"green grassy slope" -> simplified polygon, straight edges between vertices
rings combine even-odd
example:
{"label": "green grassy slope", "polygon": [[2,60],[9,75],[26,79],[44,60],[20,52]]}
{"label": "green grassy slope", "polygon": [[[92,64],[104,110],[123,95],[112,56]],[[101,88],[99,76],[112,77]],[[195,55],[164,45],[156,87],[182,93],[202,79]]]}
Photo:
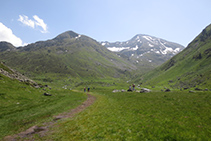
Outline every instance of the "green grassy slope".
{"label": "green grassy slope", "polygon": [[25,47],[19,48],[15,51],[5,51],[0,53],[0,59],[6,63],[6,64],[31,77],[45,74],[46,76],[50,75],[70,77],[90,78],[91,77],[97,78],[116,77],[124,77],[129,74],[133,70],[137,68],[125,60],[119,57],[115,54],[108,50],[104,47],[94,40],[86,36],[75,33],[71,31],[69,31],[59,35],[55,38],[51,40],[38,42]]}
{"label": "green grassy slope", "polygon": [[142,80],[137,80],[137,82],[145,82],[145,85],[158,86],[167,86],[167,85],[175,88],[194,87],[210,88],[211,84],[211,30],[211,25],[209,25],[189,44],[187,48],[186,48],[181,52],[175,56],[159,67],[148,73],[143,76],[142,75]]}
{"label": "green grassy slope", "polygon": [[[37,89],[28,84],[19,81],[15,79],[11,79],[5,76],[0,73],[0,131],[0,141],[4,137],[8,135],[12,135],[23,131],[34,125],[38,125],[46,121],[51,121],[53,116],[76,107],[80,104],[85,100],[87,96],[82,93],[77,93],[69,90],[56,87],[52,87],[52,89],[47,88],[46,87],[44,91],[42,87]],[[8,67],[0,63],[0,69],[3,69],[10,73],[13,73]],[[47,97],[42,94],[46,92],[53,95]]]}

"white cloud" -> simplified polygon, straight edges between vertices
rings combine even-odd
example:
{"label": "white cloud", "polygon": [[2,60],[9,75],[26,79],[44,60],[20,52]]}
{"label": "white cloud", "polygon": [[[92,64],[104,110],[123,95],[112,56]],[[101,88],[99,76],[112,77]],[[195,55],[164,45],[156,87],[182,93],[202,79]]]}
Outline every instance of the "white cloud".
{"label": "white cloud", "polygon": [[19,17],[18,21],[19,21],[25,25],[30,27],[34,29],[36,28],[34,27],[41,27],[42,29],[43,30],[39,30],[43,33],[47,33],[48,32],[47,28],[47,24],[43,22],[45,21],[44,20],[39,18],[37,15],[35,15],[33,16],[34,20],[29,19],[27,16],[23,15],[19,15]]}
{"label": "white cloud", "polygon": [[35,22],[29,19],[28,18],[27,16],[23,15],[24,16],[20,15],[19,14],[19,19],[17,20],[21,22],[25,25],[33,28],[35,27]]}
{"label": "white cloud", "polygon": [[18,46],[22,46],[23,44],[22,40],[13,34],[12,30],[4,25],[4,24],[0,22],[0,41],[5,41],[9,42],[15,46],[18,47]]}
{"label": "white cloud", "polygon": [[35,24],[38,26],[41,26],[43,30],[43,31],[40,32],[45,33],[47,32],[47,23],[46,25],[42,19],[41,19],[36,15],[35,15],[32,17],[36,20]]}

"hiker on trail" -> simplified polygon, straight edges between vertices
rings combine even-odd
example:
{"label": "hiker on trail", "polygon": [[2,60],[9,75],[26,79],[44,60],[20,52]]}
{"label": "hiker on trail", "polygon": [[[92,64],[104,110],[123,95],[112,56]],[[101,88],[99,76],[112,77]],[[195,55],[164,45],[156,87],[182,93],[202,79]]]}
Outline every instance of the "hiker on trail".
{"label": "hiker on trail", "polygon": [[88,86],[88,91],[89,93],[90,89]]}
{"label": "hiker on trail", "polygon": [[127,89],[128,92],[132,92],[131,86],[130,84],[128,91]]}
{"label": "hiker on trail", "polygon": [[135,84],[133,84],[133,92],[135,89]]}
{"label": "hiker on trail", "polygon": [[86,88],[84,86],[84,92],[86,92]]}

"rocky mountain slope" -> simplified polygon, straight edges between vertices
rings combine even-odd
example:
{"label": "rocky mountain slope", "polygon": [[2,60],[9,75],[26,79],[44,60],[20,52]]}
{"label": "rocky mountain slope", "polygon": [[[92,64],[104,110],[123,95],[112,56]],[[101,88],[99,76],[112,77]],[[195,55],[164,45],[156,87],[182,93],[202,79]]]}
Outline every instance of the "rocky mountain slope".
{"label": "rocky mountain slope", "polygon": [[2,41],[4,42],[0,42],[0,52],[8,51],[12,51],[16,50],[16,46],[15,48],[11,43],[6,42]]}
{"label": "rocky mountain slope", "polygon": [[105,41],[107,42],[101,42],[102,45],[106,47],[110,50],[117,53],[118,54],[123,57],[127,58],[134,63],[139,66],[147,65],[152,66],[156,66],[160,65],[178,53],[184,49],[184,46],[183,46],[179,44],[167,41],[166,40],[155,37],[148,35],[142,34],[138,34],[131,39],[127,41],[123,42],[116,42],[112,43]]}
{"label": "rocky mountain slope", "polygon": [[156,85],[170,85],[171,87],[178,88],[189,88],[194,87],[211,88],[211,55],[211,24],[205,28],[183,51],[176,55],[165,63],[154,70],[143,76],[141,81],[139,78],[139,82],[145,82],[145,83],[153,86]]}
{"label": "rocky mountain slope", "polygon": [[112,52],[102,46],[98,42],[91,38],[84,35],[78,34],[72,31],[68,31],[59,35],[53,39],[45,41],[41,41],[34,43],[28,45],[24,47],[17,48],[14,50],[8,50],[8,45],[4,43],[0,42],[0,49],[2,49],[0,53],[0,60],[5,62],[8,65],[14,68],[28,76],[42,76],[47,77],[52,75],[58,77],[58,79],[63,76],[71,78],[87,78],[94,77],[92,78],[101,77],[103,78],[108,77],[123,77],[131,73],[131,71],[136,69],[136,66],[130,63],[123,58],[118,56]]}
{"label": "rocky mountain slope", "polygon": [[11,79],[15,79],[21,82],[23,82],[31,85],[35,87],[40,87],[36,82],[30,79],[16,71],[5,65],[4,63],[0,62],[0,78],[2,74],[3,75],[10,78]]}

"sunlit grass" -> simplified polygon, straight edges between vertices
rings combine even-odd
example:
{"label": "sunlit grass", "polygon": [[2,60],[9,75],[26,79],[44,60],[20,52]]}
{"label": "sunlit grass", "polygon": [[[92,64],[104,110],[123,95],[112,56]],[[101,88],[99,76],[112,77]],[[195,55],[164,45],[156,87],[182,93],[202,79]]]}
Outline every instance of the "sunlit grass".
{"label": "sunlit grass", "polygon": [[210,93],[201,92],[192,94],[193,93],[181,92],[162,93],[160,92],[143,94],[137,93],[112,93],[109,91],[100,91],[92,94],[97,97],[96,103],[83,112],[73,118],[59,123],[59,125],[52,129],[55,133],[44,139],[52,138],[56,140],[209,140],[211,136],[211,97]]}
{"label": "sunlit grass", "polygon": [[[41,88],[37,89],[25,84],[26,83],[21,83],[16,80],[12,80],[0,74],[0,140],[7,135],[12,135],[24,131],[28,128],[32,126],[41,124],[47,121],[51,121],[54,115],[58,114],[76,107],[82,103],[86,99],[86,95],[82,93],[74,92],[67,89],[57,88],[53,87],[52,89],[46,88]],[[47,97],[42,94],[45,92],[52,94],[53,95]]]}

